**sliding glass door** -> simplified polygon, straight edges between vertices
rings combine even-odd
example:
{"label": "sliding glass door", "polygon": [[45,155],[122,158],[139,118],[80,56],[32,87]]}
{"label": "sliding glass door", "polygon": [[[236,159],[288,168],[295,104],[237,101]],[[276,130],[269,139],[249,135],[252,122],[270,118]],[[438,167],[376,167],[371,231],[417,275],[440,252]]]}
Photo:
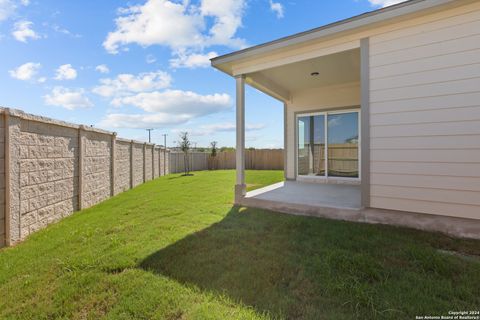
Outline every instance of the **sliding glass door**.
{"label": "sliding glass door", "polygon": [[358,112],[347,112],[349,113],[333,114],[327,114],[328,122],[327,123],[328,131],[328,176],[333,177],[359,178],[358,160],[359,156],[359,137]]}
{"label": "sliding glass door", "polygon": [[346,111],[344,112],[328,112],[308,114],[301,114],[297,116],[297,170],[299,176],[348,178],[359,178],[359,111]]}
{"label": "sliding glass door", "polygon": [[325,176],[326,171],[325,158],[325,115],[312,115],[310,116],[302,116],[298,118],[298,134],[299,138],[298,149],[298,171],[299,175]]}

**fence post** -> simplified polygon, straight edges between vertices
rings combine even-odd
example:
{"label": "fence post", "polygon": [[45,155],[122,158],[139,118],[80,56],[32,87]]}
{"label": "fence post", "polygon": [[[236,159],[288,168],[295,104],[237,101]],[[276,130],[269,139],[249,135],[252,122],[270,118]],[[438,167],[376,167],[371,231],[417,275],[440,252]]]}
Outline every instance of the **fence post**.
{"label": "fence post", "polygon": [[143,146],[143,183],[147,182],[146,181],[146,141]]}
{"label": "fence post", "polygon": [[[165,147],[165,159],[166,163],[165,170],[169,169],[167,170],[169,171],[165,171],[165,174],[169,174],[171,173],[170,168],[171,170],[170,163],[170,153]],[[167,164],[167,160],[168,158],[168,162]]]}
{"label": "fence post", "polygon": [[134,154],[134,150],[133,145],[134,147],[134,142],[135,141],[131,140],[130,145],[130,189],[134,188],[133,187],[133,168]]}
{"label": "fence post", "polygon": [[5,206],[4,211],[5,233],[5,246],[10,246],[11,244],[10,223],[11,219],[10,204],[10,197],[11,193],[10,182],[10,131],[9,126],[10,114],[9,109],[5,109],[4,114],[4,126],[5,130],[4,137],[5,141],[4,142],[4,168],[5,190],[5,197],[4,204]]}
{"label": "fence post", "polygon": [[23,113],[18,111],[6,108],[5,111],[6,116],[5,131],[5,147],[7,152],[4,156],[5,166],[6,166],[5,177],[5,191],[7,194],[5,200],[5,223],[8,223],[8,228],[6,228],[5,233],[8,237],[6,245],[11,245],[21,240],[22,240],[22,217],[21,210],[20,187],[20,182],[19,178],[21,170],[20,163],[20,148],[18,147],[21,137],[21,124]]}
{"label": "fence post", "polygon": [[84,137],[84,127],[85,126],[81,125],[78,128],[78,208],[80,211],[83,207],[83,174],[84,168],[83,164],[84,160],[84,147],[85,149],[83,135]]}
{"label": "fence post", "polygon": [[116,155],[116,137],[117,133],[115,132],[112,133],[111,142],[111,189],[111,196],[114,196],[115,194],[115,177],[116,169],[115,165]]}
{"label": "fence post", "polygon": [[159,177],[162,176],[161,171],[161,147],[159,147],[158,152],[158,175]]}
{"label": "fence post", "polygon": [[154,143],[152,146],[152,156],[151,161],[152,161],[151,165],[152,171],[152,180],[155,179],[155,168],[154,157],[155,159],[154,155],[155,145]]}

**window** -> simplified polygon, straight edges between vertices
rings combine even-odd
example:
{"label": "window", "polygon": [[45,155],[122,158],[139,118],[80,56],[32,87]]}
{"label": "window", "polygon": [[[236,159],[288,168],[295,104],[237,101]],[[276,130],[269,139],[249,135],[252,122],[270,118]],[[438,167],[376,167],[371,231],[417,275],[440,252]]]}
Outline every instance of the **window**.
{"label": "window", "polygon": [[359,178],[359,111],[350,111],[346,112],[331,112],[297,115],[297,128],[298,132],[297,165],[298,175],[303,176],[350,178]]}

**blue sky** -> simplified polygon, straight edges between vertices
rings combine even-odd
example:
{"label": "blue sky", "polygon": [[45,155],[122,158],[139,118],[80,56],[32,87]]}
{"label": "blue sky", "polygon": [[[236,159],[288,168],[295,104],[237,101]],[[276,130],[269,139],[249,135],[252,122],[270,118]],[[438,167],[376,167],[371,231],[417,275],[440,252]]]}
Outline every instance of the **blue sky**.
{"label": "blue sky", "polygon": [[[336,0],[332,1],[270,0],[139,0],[135,1],[93,0],[74,1],[46,0],[0,0],[0,105],[71,122],[90,125],[118,132],[119,136],[143,141],[148,137],[145,128],[156,128],[152,133],[152,142],[163,143],[161,134],[168,133],[168,145],[173,145],[180,131],[190,131],[192,140],[199,146],[206,146],[215,139],[222,146],[233,146],[235,142],[234,121],[234,80],[210,67],[208,58],[296,33],[401,1],[395,0]],[[273,148],[283,146],[283,111],[281,103],[251,88],[247,88],[246,106],[246,146]]]}

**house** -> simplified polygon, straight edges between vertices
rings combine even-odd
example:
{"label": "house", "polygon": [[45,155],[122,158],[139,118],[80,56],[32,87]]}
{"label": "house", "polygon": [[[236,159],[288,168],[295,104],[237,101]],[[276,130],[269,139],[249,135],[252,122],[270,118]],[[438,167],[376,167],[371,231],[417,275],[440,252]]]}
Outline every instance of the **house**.
{"label": "house", "polygon": [[[295,214],[305,214],[346,220],[390,224],[443,232],[458,236],[480,238],[480,0],[413,0],[212,59],[213,66],[236,79],[236,134],[237,154],[235,200],[236,204],[270,209]],[[244,162],[245,154],[245,83],[284,103],[285,182],[246,193]]]}

